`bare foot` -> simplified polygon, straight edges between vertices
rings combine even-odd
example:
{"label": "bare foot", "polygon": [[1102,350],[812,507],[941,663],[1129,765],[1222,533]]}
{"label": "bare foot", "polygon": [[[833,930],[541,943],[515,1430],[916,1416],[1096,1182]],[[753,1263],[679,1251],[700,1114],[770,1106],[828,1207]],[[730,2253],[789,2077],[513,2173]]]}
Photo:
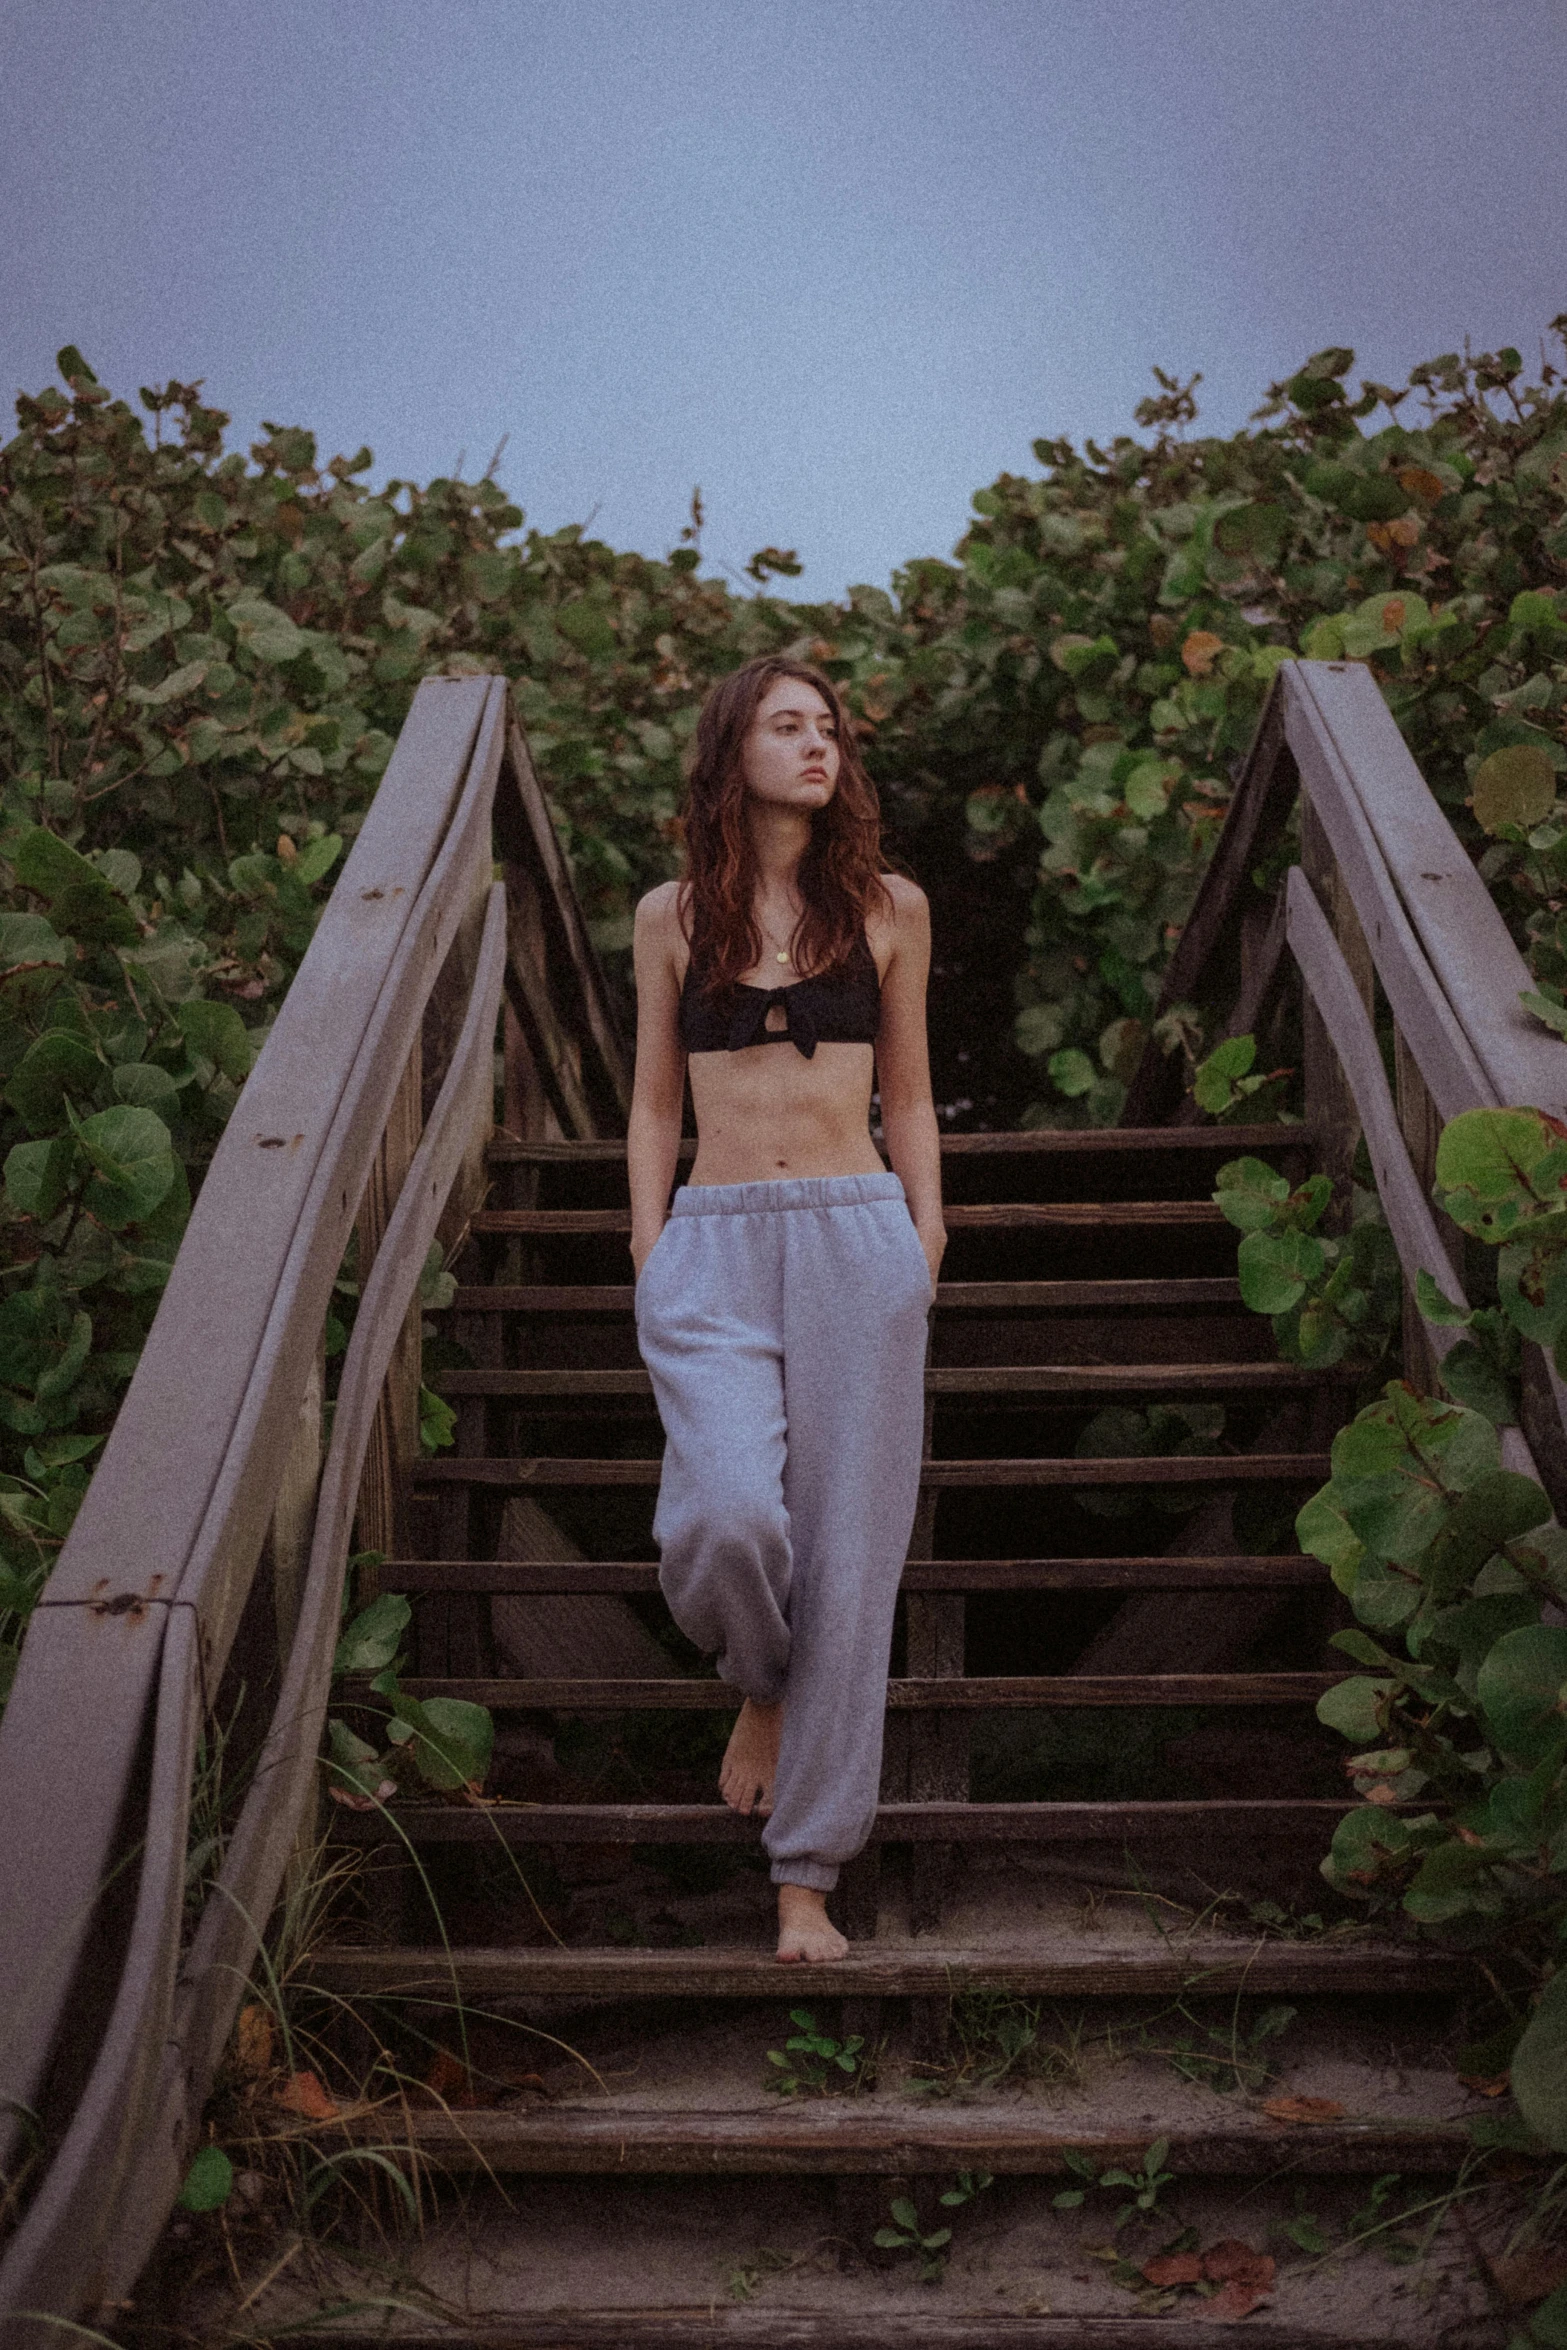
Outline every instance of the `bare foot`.
{"label": "bare foot", "polygon": [[779,1937],[776,1957],[780,1963],[824,1963],[844,1959],[849,1948],[846,1940],[828,1920],[823,1892],[796,1884],[785,1883],[778,1886]]}
{"label": "bare foot", "polygon": [[747,1698],[736,1721],[721,1766],[719,1784],[725,1802],[739,1814],[765,1816],[771,1812],[781,1733],[783,1710],[782,1703],[758,1704]]}

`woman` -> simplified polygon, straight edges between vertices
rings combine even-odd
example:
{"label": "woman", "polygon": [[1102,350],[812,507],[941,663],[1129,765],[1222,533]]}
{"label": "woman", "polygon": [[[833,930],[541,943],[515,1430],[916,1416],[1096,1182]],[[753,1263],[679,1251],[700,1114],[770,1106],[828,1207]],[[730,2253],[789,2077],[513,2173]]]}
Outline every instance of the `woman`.
{"label": "woman", "polygon": [[[930,916],[922,891],[881,866],[878,806],[834,686],[816,671],[786,658],[750,662],[715,688],[699,719],[686,818],[687,875],[642,899],[635,922],[638,1041],[629,1158],[638,1335],[667,1436],[657,1517],[661,1584],[675,1620],[746,1695],[719,1773],[726,1803],[768,1817],[763,1839],[778,1890],[780,1961],[841,1959],[848,1946],[826,1918],[825,1895],[872,1829],[877,1800],[893,1610],[918,1492],[926,1324],[945,1241],[925,1028]],[[688,1069],[699,1136],[693,1172],[671,1206]],[[878,1080],[890,1174],[869,1137],[869,1104]]]}

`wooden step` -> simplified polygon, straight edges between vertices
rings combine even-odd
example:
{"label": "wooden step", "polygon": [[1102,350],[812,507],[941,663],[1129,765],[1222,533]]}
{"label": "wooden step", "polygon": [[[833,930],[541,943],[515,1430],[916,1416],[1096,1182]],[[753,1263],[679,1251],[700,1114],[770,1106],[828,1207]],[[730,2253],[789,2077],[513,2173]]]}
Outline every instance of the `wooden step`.
{"label": "wooden step", "polygon": [[[1101,1201],[947,1205],[943,1214],[949,1233],[980,1231],[1002,1233],[1035,1230],[1091,1233],[1111,1229],[1183,1230],[1220,1228],[1227,1222],[1219,1208],[1207,1201],[1153,1199],[1142,1201]],[[473,1232],[541,1238],[586,1235],[629,1235],[632,1220],[629,1207],[579,1209],[485,1209],[474,1214],[470,1228]]]}
{"label": "wooden step", "polygon": [[[1207,1152],[1229,1157],[1270,1151],[1307,1152],[1315,1146],[1315,1128],[1303,1123],[1246,1126],[1004,1130],[941,1136],[940,1147],[943,1158],[1015,1156],[1077,1158],[1096,1155],[1169,1155],[1182,1158]],[[590,1166],[625,1162],[626,1144],[622,1139],[524,1142],[499,1133],[490,1142],[487,1155],[491,1164],[570,1165]],[[694,1159],[696,1144],[686,1136],[679,1147],[682,1163]]]}
{"label": "wooden step", "polygon": [[347,1996],[567,1997],[746,1999],[789,1997],[946,1997],[968,1992],[1093,1999],[1190,1993],[1412,1995],[1458,1990],[1480,1980],[1472,1958],[1388,1943],[1309,1944],[1259,1939],[1218,1947],[1213,1940],[1175,1940],[1154,1949],[907,1946],[880,1942],[852,1944],[846,1958],[828,1965],[794,1965],[783,1976],[772,1953],[766,1950],[459,1947],[408,1948],[331,1946],[315,1950],[303,1971],[317,1988]]}
{"label": "wooden step", "polygon": [[[390,2334],[378,2306],[372,2322],[335,2319],[325,2327],[291,2317],[285,2333],[290,2350],[337,2350],[365,2342],[389,2350],[916,2350],[1132,2350],[1149,2350],[1150,2321],[1144,2316],[1018,2314],[989,2307],[928,2306],[914,2315],[904,2305],[839,2312],[817,2306],[785,2306],[773,2300],[752,2308],[721,2305],[710,2298],[656,2309],[605,2305],[560,2312],[526,2309],[501,2317],[463,2317],[454,2325],[402,2317]],[[1249,2320],[1244,2338],[1256,2350],[1333,2350],[1319,2324],[1282,2324],[1265,2317]],[[1185,2316],[1179,2321],[1178,2350],[1234,2350],[1236,2329],[1232,2322]],[[1355,2350],[1408,2350],[1413,2338],[1404,2324],[1388,2331],[1374,2322],[1357,2326]]]}
{"label": "wooden step", "polygon": [[[1312,1704],[1347,1677],[1339,1672],[1270,1672],[892,1678],[886,1684],[886,1706],[896,1712],[1034,1708],[1260,1706]],[[461,1698],[493,1710],[603,1711],[608,1710],[737,1711],[745,1699],[740,1689],[711,1677],[613,1679],[527,1678],[512,1676],[434,1677],[412,1676],[400,1684],[415,1699]]]}
{"label": "wooden step", "polygon": [[[1208,1590],[1280,1589],[1321,1586],[1329,1572],[1319,1560],[1299,1554],[1201,1557],[1145,1556],[1108,1558],[1001,1559],[905,1562],[901,1586],[905,1592]],[[412,1596],[477,1592],[498,1595],[659,1593],[659,1566],[641,1561],[506,1562],[483,1559],[455,1561],[392,1559],[378,1569],[379,1588]]]}
{"label": "wooden step", "polygon": [[[968,2105],[870,2096],[779,2103],[767,2112],[528,2106],[519,2111],[483,2107],[449,2112],[398,2105],[398,2143],[445,2168],[488,2173],[925,2174],[983,2168],[995,2174],[1048,2175],[1066,2171],[1069,2147],[1101,2166],[1139,2167],[1153,2138],[1168,2139],[1167,2167],[1176,2174],[1261,2176],[1271,2172],[1443,2172],[1460,2168],[1473,2149],[1466,2120],[1352,2116],[1315,2127],[1292,2127],[1241,2107],[1206,2126],[1161,2128],[1156,2115],[1139,2131],[1073,2126],[1046,2106],[987,2099]],[[330,2127],[332,2140],[385,2144],[388,2116],[347,2114]],[[300,2126],[297,2137],[321,2136],[318,2124]]]}
{"label": "wooden step", "polygon": [[[1056,1397],[1074,1401],[1132,1393],[1152,1395],[1269,1394],[1353,1387],[1353,1377],[1335,1368],[1314,1370],[1282,1362],[1251,1361],[1212,1364],[1038,1365],[935,1367],[925,1373],[928,1395],[982,1399]],[[446,1396],[483,1395],[510,1399],[628,1397],[651,1397],[650,1375],[641,1369],[483,1369],[450,1369],[432,1374],[433,1384]]]}
{"label": "wooden step", "polygon": [[[967,1460],[926,1459],[920,1480],[924,1490],[1111,1487],[1188,1485],[1226,1488],[1239,1484],[1321,1485],[1330,1476],[1330,1457],[1323,1453],[1135,1457],[1113,1459],[1058,1456]],[[582,1457],[508,1458],[477,1456],[420,1460],[410,1471],[416,1486],[477,1486],[515,1490],[543,1487],[657,1487],[661,1474],[661,1459]]]}
{"label": "wooden step", "polygon": [[[1150,1308],[1180,1314],[1204,1307],[1242,1308],[1238,1280],[1230,1277],[1204,1278],[941,1282],[935,1302],[940,1312],[1118,1313]],[[631,1314],[635,1289],[632,1283],[553,1284],[494,1284],[460,1285],[446,1310],[456,1314],[499,1313],[538,1315],[597,1313]]]}
{"label": "wooden step", "polygon": [[[875,1844],[1009,1844],[1059,1846],[1150,1840],[1164,1847],[1181,1836],[1236,1842],[1260,1837],[1323,1850],[1354,1798],[1299,1797],[989,1803],[954,1801],[880,1804],[869,1840]],[[332,1827],[340,1841],[358,1844],[598,1845],[757,1844],[763,1824],[720,1805],[397,1802],[390,1810],[336,1811]],[[470,1684],[440,1684],[455,1691]]]}

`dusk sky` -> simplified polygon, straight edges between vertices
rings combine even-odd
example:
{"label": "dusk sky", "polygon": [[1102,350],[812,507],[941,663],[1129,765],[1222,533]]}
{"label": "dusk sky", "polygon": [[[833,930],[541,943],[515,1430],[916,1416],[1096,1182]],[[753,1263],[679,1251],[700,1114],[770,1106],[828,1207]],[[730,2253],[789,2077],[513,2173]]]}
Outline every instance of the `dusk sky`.
{"label": "dusk sky", "polygon": [[371,443],[380,478],[481,471],[506,435],[498,476],[541,528],[582,520],[613,544],[666,552],[702,485],[707,567],[738,566],[766,542],[799,548],[805,594],[832,595],[955,542],[973,490],[1004,470],[1032,470],[1032,438],[1126,431],[1154,365],[1202,376],[1204,426],[1235,430],[1274,380],[1325,343],[1353,344],[1361,372],[1389,382],[1441,350],[1515,342],[1533,364],[1548,320],[1567,307],[1567,4],[1560,0],[809,0],[53,0],[11,0],[0,17],[0,390],[40,389],[69,339],[115,391],[199,376],[245,446],[263,417],[313,428],[325,455]]}

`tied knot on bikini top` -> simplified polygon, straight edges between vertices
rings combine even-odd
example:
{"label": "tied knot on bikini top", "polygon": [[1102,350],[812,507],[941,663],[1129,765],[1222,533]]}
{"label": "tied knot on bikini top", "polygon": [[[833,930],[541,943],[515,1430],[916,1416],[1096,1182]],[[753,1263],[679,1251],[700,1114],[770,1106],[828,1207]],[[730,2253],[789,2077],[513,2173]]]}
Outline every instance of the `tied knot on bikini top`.
{"label": "tied knot on bikini top", "polygon": [[[688,964],[679,1004],[679,1035],[688,1054],[741,1050],[759,1043],[793,1043],[806,1059],[813,1057],[818,1042],[876,1043],[880,1016],[880,979],[869,947],[862,934],[846,961],[831,971],[768,989],[737,983],[709,995],[703,990],[693,965]],[[766,1025],[774,1007],[783,1010],[784,1026],[773,1028]]]}

